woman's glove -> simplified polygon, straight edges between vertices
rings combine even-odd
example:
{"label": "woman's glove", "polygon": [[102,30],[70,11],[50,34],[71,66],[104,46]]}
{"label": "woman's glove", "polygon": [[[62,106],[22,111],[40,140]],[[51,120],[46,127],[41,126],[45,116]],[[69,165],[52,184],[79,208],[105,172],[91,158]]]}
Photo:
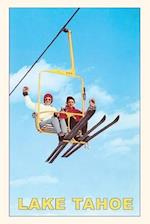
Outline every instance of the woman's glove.
{"label": "woman's glove", "polygon": [[29,94],[29,89],[26,85],[24,88],[23,86],[23,96],[25,96]]}

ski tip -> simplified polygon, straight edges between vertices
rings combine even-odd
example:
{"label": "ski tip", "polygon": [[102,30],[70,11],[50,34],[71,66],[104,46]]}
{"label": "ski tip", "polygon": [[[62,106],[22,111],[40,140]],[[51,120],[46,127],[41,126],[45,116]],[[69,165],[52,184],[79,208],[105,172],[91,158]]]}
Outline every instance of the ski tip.
{"label": "ski tip", "polygon": [[63,157],[65,158],[69,157],[70,154],[67,154]]}
{"label": "ski tip", "polygon": [[53,160],[52,162],[51,160],[47,163],[52,164]]}
{"label": "ski tip", "polygon": [[102,119],[104,122],[106,119],[106,115],[104,115]]}
{"label": "ski tip", "polygon": [[46,162],[50,161],[49,160],[49,158],[44,161]]}
{"label": "ski tip", "polygon": [[66,156],[64,155],[60,156],[64,158]]}
{"label": "ski tip", "polygon": [[64,154],[60,157],[66,158],[67,156],[67,154]]}
{"label": "ski tip", "polygon": [[116,122],[119,120],[120,116],[119,114],[115,119]]}

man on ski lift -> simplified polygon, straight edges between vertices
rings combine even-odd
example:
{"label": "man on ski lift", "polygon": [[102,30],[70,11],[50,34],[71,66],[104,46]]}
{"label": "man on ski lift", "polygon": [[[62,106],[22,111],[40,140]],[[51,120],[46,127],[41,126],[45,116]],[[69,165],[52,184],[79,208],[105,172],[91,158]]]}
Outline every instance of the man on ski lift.
{"label": "man on ski lift", "polygon": [[[66,100],[66,104],[65,108],[63,108],[61,112],[62,112],[77,113],[77,115],[72,115],[70,118],[70,130],[72,130],[74,126],[78,123],[83,116],[81,111],[79,109],[75,108],[75,100],[72,96],[68,96]],[[87,122],[82,129],[83,130],[79,130],[78,133],[75,138],[77,140],[84,135],[87,131]],[[62,114],[60,113],[59,118],[61,118],[59,119],[64,118],[66,121],[68,127],[68,119],[66,114]],[[89,107],[95,107],[95,100],[93,99],[92,98],[89,102]]]}
{"label": "man on ski lift", "polygon": [[[57,134],[58,134],[59,140],[63,140],[63,138],[67,133],[67,128],[65,120],[66,119],[60,118],[58,121],[57,112],[56,108],[52,106],[53,98],[53,96],[49,93],[48,93],[44,95],[44,100],[43,98],[44,103],[42,104],[40,104],[40,124],[39,124],[41,129],[43,129],[47,124],[51,124],[54,128]],[[38,109],[38,103],[33,103],[29,95],[29,89],[28,87],[24,87],[23,90],[23,94],[25,101],[26,106],[30,109],[34,111],[36,113]],[[42,113],[42,112],[46,112],[47,113]]]}

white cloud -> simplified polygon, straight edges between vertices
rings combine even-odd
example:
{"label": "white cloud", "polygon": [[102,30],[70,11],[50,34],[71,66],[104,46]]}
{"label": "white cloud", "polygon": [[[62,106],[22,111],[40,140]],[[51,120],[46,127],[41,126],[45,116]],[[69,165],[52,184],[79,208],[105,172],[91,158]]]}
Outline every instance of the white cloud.
{"label": "white cloud", "polygon": [[105,113],[106,117],[106,121],[103,123],[102,127],[103,126],[114,120],[116,116],[120,115],[119,121],[111,128],[110,127],[109,131],[117,131],[135,129],[139,128],[139,112],[137,111],[133,113],[124,112],[120,112],[113,114],[108,114],[103,111],[97,111],[89,123],[89,127],[90,127],[98,122],[104,115]]}
{"label": "white cloud", "polygon": [[105,105],[111,103],[113,103],[114,99],[113,98],[110,94],[107,93],[107,91],[101,88],[97,85],[90,85],[92,86],[87,86],[86,90],[87,92],[88,98],[94,98],[99,105]]}
{"label": "white cloud", "polygon": [[116,147],[129,146],[134,145],[139,143],[139,135],[137,135],[133,136],[131,139],[127,139],[117,138],[109,142],[109,143],[112,147]]}
{"label": "white cloud", "polygon": [[140,105],[139,101],[136,101],[134,102],[130,104],[129,103],[129,107],[132,111],[136,111],[139,110],[139,105],[140,107],[139,103]]}
{"label": "white cloud", "polygon": [[94,70],[96,68],[94,66],[91,66],[87,67],[85,69],[81,70],[80,74],[81,72],[81,74],[86,73],[86,74]]}
{"label": "white cloud", "polygon": [[43,176],[32,176],[27,178],[23,178],[10,181],[10,185],[14,187],[18,187],[26,185],[37,184],[55,184],[59,182],[57,178],[55,177],[49,176],[51,175],[47,175]]}
{"label": "white cloud", "polygon": [[[103,111],[97,111],[89,123],[89,128],[95,124],[106,114],[106,119],[104,123],[96,130],[99,130],[109,123],[110,122],[114,120],[117,115],[120,115],[120,118],[118,122],[106,131],[105,130],[105,135],[102,135],[105,137],[102,141],[104,140],[103,149],[104,153],[104,157],[108,157],[116,153],[120,154],[124,154],[134,149],[134,146],[139,145],[139,134],[135,135],[130,138],[122,137],[125,133],[126,136],[130,130],[135,131],[138,133],[139,127],[139,113],[138,108],[137,106],[137,110],[133,112],[123,111],[117,113],[111,114],[106,113]],[[113,133],[118,135],[119,137],[113,139],[111,138],[115,135],[112,135]],[[120,138],[120,131],[124,131],[124,134],[123,133],[121,133],[122,138],[121,136]],[[107,136],[107,142],[106,139],[106,134]]]}
{"label": "white cloud", "polygon": [[116,125],[116,130],[123,130],[128,129],[139,128],[139,111],[135,111],[134,113],[122,112],[118,113],[120,114],[120,119],[117,126]]}
{"label": "white cloud", "polygon": [[[46,73],[45,72],[42,76],[41,82],[42,86],[41,91],[41,95],[43,95],[46,91],[50,92],[55,95],[55,97],[54,106],[56,101],[61,105],[65,105],[65,100],[68,95],[73,95],[76,100],[76,101],[80,106],[81,102],[81,95],[79,82],[72,82],[72,79],[64,76],[58,75],[54,75]],[[11,98],[10,96],[11,102],[15,103],[23,100],[22,91],[23,86],[28,86],[30,90],[31,97],[36,97],[37,96],[38,88],[38,82],[39,72],[44,71],[42,70],[47,70],[56,68],[56,66],[48,64],[45,60],[40,60],[15,90],[11,96]],[[102,105],[114,102],[112,96],[107,93],[107,92],[96,85],[90,85],[92,86],[87,86],[86,90],[87,92],[87,99],[93,98],[101,105]],[[17,73],[13,74],[10,75],[10,91],[12,90],[25,74],[29,69],[31,67],[24,66],[24,67],[20,69]],[[63,69],[65,68],[61,68],[59,69]]]}
{"label": "white cloud", "polygon": [[107,157],[117,153],[119,153],[123,154],[128,152],[132,150],[134,146],[139,144],[139,135],[136,135],[131,138],[126,139],[124,138],[117,138],[107,142],[104,145],[105,157]]}
{"label": "white cloud", "polygon": [[[47,70],[56,68],[56,67],[49,64],[44,60],[40,60],[31,71],[20,84],[15,90],[12,94],[10,100],[11,98],[12,102],[17,102],[22,100],[22,90],[23,86],[29,86],[32,95],[35,96],[37,95],[38,85],[38,80],[39,72],[44,71],[42,70]],[[44,91],[54,92],[58,93],[59,92],[67,86],[70,81],[70,79],[67,79],[65,76],[48,74],[49,73],[44,73],[42,76],[42,89],[44,89]],[[28,70],[31,67],[24,66],[24,67],[17,72],[18,73],[12,74],[10,76],[10,91],[12,90],[25,74]]]}

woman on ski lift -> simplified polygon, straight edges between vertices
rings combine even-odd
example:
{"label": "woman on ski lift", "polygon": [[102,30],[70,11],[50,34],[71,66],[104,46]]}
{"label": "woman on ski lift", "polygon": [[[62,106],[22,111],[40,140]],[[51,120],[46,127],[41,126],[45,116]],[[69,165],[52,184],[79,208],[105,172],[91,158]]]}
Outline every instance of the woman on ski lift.
{"label": "woman on ski lift", "polygon": [[[63,138],[67,133],[67,128],[66,123],[64,118],[60,118],[58,121],[57,112],[56,108],[52,106],[53,98],[53,96],[49,93],[48,93],[44,95],[43,104],[40,104],[40,112],[42,112],[46,111],[48,113],[40,113],[40,127],[41,129],[45,127],[45,125],[49,124],[53,124],[52,125],[56,131],[58,135],[59,139],[60,140],[64,139]],[[34,111],[35,113],[37,112],[38,104],[33,102],[32,101],[29,95],[29,89],[28,87],[24,87],[23,90],[23,94],[26,106],[30,109]]]}

